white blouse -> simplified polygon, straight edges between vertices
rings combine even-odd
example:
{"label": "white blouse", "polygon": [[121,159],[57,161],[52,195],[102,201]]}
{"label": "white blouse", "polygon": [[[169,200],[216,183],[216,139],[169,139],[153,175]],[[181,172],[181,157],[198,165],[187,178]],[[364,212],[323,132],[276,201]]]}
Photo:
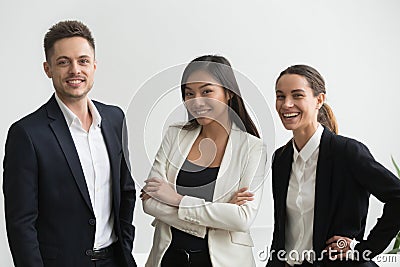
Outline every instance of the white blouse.
{"label": "white blouse", "polygon": [[293,139],[293,146],[294,150],[291,174],[290,177],[286,203],[286,215],[285,247],[288,265],[300,264],[305,260],[311,263],[313,262],[312,253],[304,253],[313,249],[312,243],[313,239],[314,204],[315,196],[316,171],[319,152],[319,148],[321,137],[323,132],[323,128],[320,124],[316,131],[300,152],[298,152]]}

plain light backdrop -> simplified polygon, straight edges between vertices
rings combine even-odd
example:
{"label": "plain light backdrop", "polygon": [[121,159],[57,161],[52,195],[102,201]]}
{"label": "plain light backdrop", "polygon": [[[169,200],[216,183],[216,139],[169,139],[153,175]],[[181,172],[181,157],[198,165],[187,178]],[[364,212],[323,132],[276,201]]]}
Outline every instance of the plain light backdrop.
{"label": "plain light backdrop", "polygon": [[[96,53],[98,64],[92,98],[128,109],[131,100],[145,82],[158,73],[172,66],[188,62],[198,56],[205,54],[219,54],[227,57],[235,68],[248,77],[260,90],[272,109],[275,122],[269,141],[280,147],[292,136],[282,126],[274,111],[274,82],[280,71],[291,65],[300,63],[309,64],[319,70],[325,78],[327,86],[327,101],[333,109],[338,119],[341,134],[355,138],[367,145],[376,159],[389,169],[395,171],[390,159],[391,155],[400,163],[399,76],[400,48],[400,2],[396,0],[344,0],[328,1],[296,0],[252,1],[212,0],[194,1],[190,0],[144,1],[23,1],[19,0],[11,1],[0,0],[0,64],[1,90],[0,157],[4,158],[4,145],[8,128],[12,122],[33,111],[48,100],[53,91],[52,84],[43,71],[42,64],[44,60],[43,37],[49,27],[60,20],[71,19],[80,20],[89,26],[96,40]],[[147,253],[151,244],[152,235],[151,218],[143,213],[140,201],[136,205],[134,223],[137,228],[134,253]],[[263,203],[254,226],[269,229],[273,225],[271,187],[269,178],[265,184]],[[0,199],[0,266],[13,266],[7,242],[4,220],[3,194]],[[373,226],[380,215],[382,206],[375,198],[371,198],[370,215],[368,219],[368,230]],[[161,139],[160,131],[159,138],[152,143],[151,151],[155,151]],[[241,88],[245,99],[247,94],[245,88]],[[270,241],[266,235],[265,246]],[[138,117],[149,115],[137,113]]]}

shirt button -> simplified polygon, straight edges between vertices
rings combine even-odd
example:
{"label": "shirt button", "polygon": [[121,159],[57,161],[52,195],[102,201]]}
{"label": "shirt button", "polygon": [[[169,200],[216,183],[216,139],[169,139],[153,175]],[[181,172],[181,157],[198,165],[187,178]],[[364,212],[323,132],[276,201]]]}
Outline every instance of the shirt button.
{"label": "shirt button", "polygon": [[96,220],[92,218],[93,219],[89,219],[88,223],[89,221],[89,225],[94,226],[96,224]]}
{"label": "shirt button", "polygon": [[85,253],[87,256],[92,256],[93,255],[93,251],[89,249],[90,250],[86,250]]}

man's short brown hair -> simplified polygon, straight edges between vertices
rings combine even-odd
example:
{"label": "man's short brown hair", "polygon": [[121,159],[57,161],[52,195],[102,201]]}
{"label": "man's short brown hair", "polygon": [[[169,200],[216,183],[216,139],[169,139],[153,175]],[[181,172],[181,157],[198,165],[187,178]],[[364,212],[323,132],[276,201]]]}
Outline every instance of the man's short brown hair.
{"label": "man's short brown hair", "polygon": [[44,38],[44,46],[46,61],[49,61],[55,42],[59,40],[64,38],[77,37],[81,37],[86,39],[91,47],[95,50],[95,46],[94,39],[92,36],[91,32],[88,27],[79,21],[72,21],[66,20],[68,21],[62,21],[52,26],[46,34]]}

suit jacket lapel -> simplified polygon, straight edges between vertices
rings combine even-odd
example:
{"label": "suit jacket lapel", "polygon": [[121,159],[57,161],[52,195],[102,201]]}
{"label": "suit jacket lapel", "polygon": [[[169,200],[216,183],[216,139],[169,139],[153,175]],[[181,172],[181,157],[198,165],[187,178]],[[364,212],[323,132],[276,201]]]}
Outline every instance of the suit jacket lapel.
{"label": "suit jacket lapel", "polygon": [[75,180],[84,200],[93,213],[93,210],[91,202],[84,175],[76,148],[64,117],[53,95],[46,105],[48,115],[53,121],[49,124],[55,135],[59,143],[67,161],[72,173]]}
{"label": "suit jacket lapel", "polygon": [[106,146],[110,163],[112,184],[112,191],[114,210],[115,214],[119,214],[120,192],[120,176],[119,174],[122,155],[122,145],[116,131],[112,129],[112,124],[111,126],[106,114],[102,111],[101,106],[94,102],[101,116],[101,129],[102,133]]}
{"label": "suit jacket lapel", "polygon": [[325,128],[321,138],[318,161],[317,166],[316,177],[315,194],[314,215],[313,238],[313,245],[316,253],[320,253],[324,249],[329,227],[330,215],[329,217],[331,199],[331,195],[332,169],[331,146],[331,141],[333,134]]}
{"label": "suit jacket lapel", "polygon": [[[276,195],[277,199],[277,210],[278,224],[280,229],[280,233],[285,233],[286,219],[286,202],[288,190],[290,176],[292,167],[293,154],[294,152],[292,142],[291,140],[285,147],[283,151],[277,153],[281,153],[279,155],[275,155],[276,159],[276,164],[278,164],[275,169],[276,173],[275,178],[276,176],[276,182],[275,180],[277,191]],[[285,236],[284,234],[280,239],[281,243],[281,247],[284,248]]]}
{"label": "suit jacket lapel", "polygon": [[193,145],[201,130],[201,127],[197,127],[199,128],[190,131],[180,130],[178,131],[177,142],[174,143],[175,147],[171,155],[167,176],[170,182],[176,186],[176,181],[178,174],[182,167]]}
{"label": "suit jacket lapel", "polygon": [[218,202],[227,200],[223,197],[231,197],[227,193],[238,184],[239,180],[234,177],[230,176],[232,174],[228,170],[232,162],[232,156],[238,154],[234,152],[234,146],[240,144],[241,140],[240,141],[241,136],[239,128],[233,122],[232,124],[230,134],[229,134],[227,143],[217,176],[213,197],[213,200]]}

